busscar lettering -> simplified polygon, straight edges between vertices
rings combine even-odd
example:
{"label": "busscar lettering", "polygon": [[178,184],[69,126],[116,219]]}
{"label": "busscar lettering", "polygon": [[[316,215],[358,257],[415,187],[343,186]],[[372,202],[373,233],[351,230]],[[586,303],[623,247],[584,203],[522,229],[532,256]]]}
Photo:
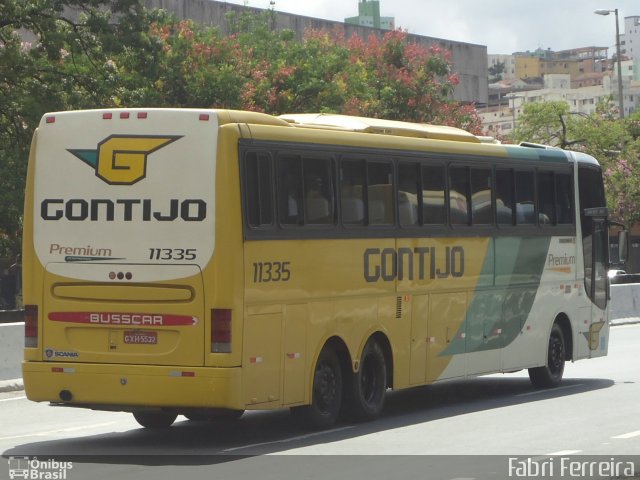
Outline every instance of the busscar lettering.
{"label": "busscar lettering", "polygon": [[367,282],[403,280],[415,280],[457,278],[463,277],[465,268],[465,253],[463,247],[458,246],[439,248],[433,246],[429,247],[401,248],[397,249],[391,248],[369,248],[364,251],[363,259],[364,265],[364,277]]}
{"label": "busscar lettering", "polygon": [[148,222],[152,221],[165,222],[175,221],[180,219],[187,222],[199,222],[204,221],[207,215],[207,203],[201,199],[171,199],[159,207],[150,199],[94,199],[87,200],[83,199],[44,199],[40,206],[40,215],[42,219],[49,221],[58,221],[64,219],[71,221],[101,221],[112,222],[117,220],[126,222],[139,221]]}
{"label": "busscar lettering", "polygon": [[132,325],[163,325],[163,315],[131,314],[91,313],[89,317],[90,323],[99,324],[109,324]]}

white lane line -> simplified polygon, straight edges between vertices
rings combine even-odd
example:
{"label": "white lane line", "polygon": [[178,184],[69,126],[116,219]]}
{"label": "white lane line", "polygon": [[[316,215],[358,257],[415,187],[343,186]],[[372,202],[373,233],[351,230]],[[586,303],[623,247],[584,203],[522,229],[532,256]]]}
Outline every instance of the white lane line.
{"label": "white lane line", "polygon": [[22,438],[38,436],[43,436],[52,435],[60,433],[64,433],[85,430],[117,424],[118,422],[109,422],[73,427],[66,428],[40,432],[36,432],[20,435],[0,437],[0,441],[4,440],[8,440]]}
{"label": "white lane line", "polygon": [[325,435],[349,429],[354,428],[354,426],[347,426],[343,427],[334,429],[321,432],[317,432],[279,440],[274,441],[251,444],[222,450],[224,452],[229,452],[244,449],[273,444],[284,443],[310,438],[321,435]]}
{"label": "white lane line", "polygon": [[640,430],[639,430],[637,431],[636,431],[620,435],[612,437],[610,438],[617,439],[626,439],[633,438],[639,436],[640,436]]}
{"label": "white lane line", "polygon": [[564,450],[562,451],[554,452],[546,454],[546,456],[559,456],[572,455],[581,452],[581,450]]}
{"label": "white lane line", "polygon": [[545,389],[528,392],[514,395],[517,397],[522,397],[526,396],[537,395],[545,393],[551,393],[566,389],[574,388],[585,385],[583,384],[575,384],[571,385],[567,385],[550,389]]}
{"label": "white lane line", "polygon": [[4,402],[16,400],[24,399],[28,398],[25,396],[20,396],[16,397],[8,398],[4,399],[0,399],[0,402]]}

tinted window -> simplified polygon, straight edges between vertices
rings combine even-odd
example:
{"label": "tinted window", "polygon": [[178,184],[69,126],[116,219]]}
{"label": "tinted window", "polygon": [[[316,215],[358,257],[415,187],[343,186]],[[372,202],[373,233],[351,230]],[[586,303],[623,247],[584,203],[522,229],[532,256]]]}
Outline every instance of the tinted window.
{"label": "tinted window", "polygon": [[516,221],[518,225],[535,225],[536,223],[535,215],[534,186],[534,176],[533,172],[518,171],[516,174]]}
{"label": "tinted window", "polygon": [[334,208],[333,191],[331,169],[331,161],[327,159],[304,158],[303,163],[304,193],[305,224],[314,224],[325,225],[334,223]]}
{"label": "tinted window", "polygon": [[245,158],[245,169],[246,179],[245,186],[247,193],[247,210],[248,222],[251,227],[255,227],[268,226],[273,224],[273,185],[272,162],[270,155],[253,152],[248,152]]}
{"label": "tinted window", "polygon": [[515,204],[514,197],[514,187],[513,170],[496,170],[496,203],[497,223],[500,225],[514,225],[514,219]]}
{"label": "tinted window", "polygon": [[469,169],[466,167],[450,167],[450,217],[452,225],[469,225],[470,218],[468,205],[469,179]]}
{"label": "tinted window", "polygon": [[399,216],[399,223],[403,226],[414,226],[419,224],[419,199],[420,181],[418,173],[420,167],[416,164],[400,163],[398,166],[398,199],[397,197]]}
{"label": "tinted window", "polygon": [[573,224],[574,222],[573,193],[571,175],[562,173],[560,174],[556,174],[555,193],[556,204],[557,222],[559,224]]}
{"label": "tinted window", "polygon": [[345,160],[341,162],[340,177],[340,185],[341,215],[342,223],[346,225],[364,225],[365,219],[364,188],[365,190],[365,162],[362,160]]}
{"label": "tinted window", "polygon": [[489,225],[493,224],[492,191],[492,181],[490,169],[471,169],[471,184],[472,220],[474,225]]}
{"label": "tinted window", "polygon": [[538,216],[540,225],[553,225],[556,223],[555,218],[555,203],[554,172],[538,172],[537,184],[538,192]]}
{"label": "tinted window", "polygon": [[303,220],[302,211],[302,168],[300,156],[294,155],[282,155],[277,158],[277,174],[278,184],[277,188],[278,204],[278,217],[281,225],[301,225]]}
{"label": "tinted window", "polygon": [[367,167],[368,179],[368,216],[370,225],[392,225],[395,223],[393,201],[393,171],[391,163],[385,163],[369,162]]}
{"label": "tinted window", "polygon": [[440,165],[426,165],[422,167],[422,200],[423,222],[426,225],[444,225],[446,222],[445,197],[445,179],[444,166]]}

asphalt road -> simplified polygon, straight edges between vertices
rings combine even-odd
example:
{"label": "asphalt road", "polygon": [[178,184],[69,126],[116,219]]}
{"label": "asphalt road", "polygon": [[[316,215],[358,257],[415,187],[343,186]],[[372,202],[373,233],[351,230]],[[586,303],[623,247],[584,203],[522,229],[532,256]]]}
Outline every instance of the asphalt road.
{"label": "asphalt road", "polygon": [[[45,463],[39,467],[41,473],[64,472],[64,480],[89,479],[262,479],[401,478],[473,479],[492,478],[540,478],[622,478],[640,475],[640,324],[612,328],[609,357],[567,364],[562,386],[551,390],[534,390],[525,372],[444,383],[389,394],[383,415],[376,421],[360,424],[340,424],[328,431],[312,432],[299,428],[286,411],[248,412],[233,425],[192,422],[180,417],[171,429],[156,431],[141,429],[130,414],[91,411],[29,403],[21,392],[0,394],[0,449],[4,457],[28,457]],[[0,462],[0,479],[9,477],[9,464]],[[59,469],[64,461],[70,461],[73,468]],[[595,476],[587,469],[596,461]],[[574,471],[569,463],[578,463]]]}

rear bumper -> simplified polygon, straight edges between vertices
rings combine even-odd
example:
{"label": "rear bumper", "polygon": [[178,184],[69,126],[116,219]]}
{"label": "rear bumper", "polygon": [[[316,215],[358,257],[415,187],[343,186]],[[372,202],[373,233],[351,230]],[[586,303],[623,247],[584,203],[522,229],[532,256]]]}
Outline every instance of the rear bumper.
{"label": "rear bumper", "polygon": [[[241,398],[241,368],[217,368],[150,366],[115,364],[111,365],[99,364],[49,362],[26,362],[22,363],[24,385],[27,398],[34,401],[60,402],[70,406],[124,410],[143,407],[190,408],[221,408],[240,409],[244,408]],[[71,401],[63,401],[59,394],[63,391],[71,392]],[[185,377],[181,372],[188,372]]]}

